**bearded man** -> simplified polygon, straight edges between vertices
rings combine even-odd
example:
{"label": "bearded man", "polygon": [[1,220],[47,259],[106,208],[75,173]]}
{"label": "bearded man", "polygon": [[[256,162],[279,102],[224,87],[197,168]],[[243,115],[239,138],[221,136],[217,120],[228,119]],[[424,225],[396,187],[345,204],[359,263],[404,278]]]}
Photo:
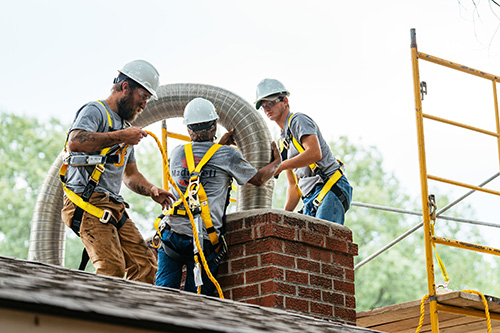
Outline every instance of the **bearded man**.
{"label": "bearded man", "polygon": [[87,253],[96,269],[96,273],[154,284],[157,267],[156,260],[133,221],[128,216],[126,210],[128,205],[120,194],[121,182],[136,193],[150,197],[164,208],[171,206],[173,197],[171,193],[150,183],[138,170],[134,153],[134,147],[147,133],[140,128],[129,125],[143,110],[151,97],[156,98],[156,91],[159,85],[159,76],[157,70],[149,63],[143,60],[135,60],[123,66],[114,82],[111,93],[107,99],[88,103],[79,109],[68,134],[67,147],[69,155],[65,160],[68,169],[63,177],[65,193],[61,219],[81,238]]}

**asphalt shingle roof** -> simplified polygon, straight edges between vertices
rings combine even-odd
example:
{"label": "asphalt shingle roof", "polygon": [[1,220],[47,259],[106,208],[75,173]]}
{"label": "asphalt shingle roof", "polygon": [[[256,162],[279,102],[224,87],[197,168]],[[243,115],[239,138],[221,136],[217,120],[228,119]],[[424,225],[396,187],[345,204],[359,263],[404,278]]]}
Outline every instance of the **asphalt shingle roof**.
{"label": "asphalt shingle roof", "polygon": [[162,331],[203,332],[338,332],[376,332],[371,330],[292,313],[279,309],[269,308],[181,291],[167,288],[74,270],[58,266],[0,256],[0,307],[53,314],[61,316],[117,324],[128,326]]}

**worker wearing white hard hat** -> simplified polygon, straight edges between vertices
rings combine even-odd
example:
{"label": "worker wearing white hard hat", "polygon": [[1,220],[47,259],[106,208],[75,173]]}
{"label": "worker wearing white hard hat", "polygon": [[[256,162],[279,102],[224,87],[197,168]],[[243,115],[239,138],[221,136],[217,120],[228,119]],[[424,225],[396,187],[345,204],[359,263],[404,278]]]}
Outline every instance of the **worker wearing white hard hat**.
{"label": "worker wearing white hard hat", "polygon": [[[135,158],[134,147],[148,134],[140,128],[130,124],[143,110],[151,97],[156,97],[159,84],[159,76],[157,70],[150,63],[143,60],[135,60],[124,65],[114,80],[111,93],[107,99],[89,102],[78,110],[68,135],[67,150],[69,154],[61,171],[65,193],[62,219],[81,239],[97,273],[123,278],[126,272],[127,279],[153,284],[157,268],[156,259],[147,246],[142,236],[126,211],[127,205],[120,193],[122,181],[130,189],[136,193],[150,197],[165,208],[172,204],[174,195],[148,181],[138,170]],[[85,268],[86,262],[82,262],[81,269]]]}
{"label": "worker wearing white hard hat", "polygon": [[352,188],[344,174],[342,162],[335,158],[328,144],[324,139],[318,126],[310,117],[302,113],[294,113],[290,111],[289,97],[290,93],[283,83],[275,79],[264,79],[257,85],[255,106],[264,112],[269,119],[277,123],[281,130],[280,148],[283,161],[275,175],[276,177],[285,170],[289,185],[287,192],[287,199],[284,210],[294,211],[302,197],[304,206],[302,210],[304,214],[343,224],[345,220],[345,214],[349,208],[352,198]]}
{"label": "worker wearing white hard hat", "polygon": [[[228,131],[216,145],[215,138],[219,116],[212,102],[203,98],[195,98],[187,104],[184,110],[184,123],[187,127],[192,143],[174,148],[170,156],[170,169],[172,177],[178,186],[190,199],[190,210],[198,224],[199,240],[211,273],[215,276],[220,262],[226,254],[224,235],[224,222],[231,184],[233,178],[241,185],[249,183],[259,187],[272,177],[280,165],[281,160],[277,146],[273,143],[273,161],[259,170],[255,169],[249,162],[244,159],[240,152],[229,145],[235,143],[232,137],[234,130]],[[183,265],[187,266],[184,290],[194,292],[200,287],[200,293],[207,295],[214,295],[215,286],[208,277],[205,271],[201,274],[194,258],[196,241],[191,222],[179,196],[175,193],[177,200],[161,222],[161,246],[158,252],[158,269],[155,285],[173,288],[180,288]],[[195,194],[191,191],[193,185],[196,189]]]}

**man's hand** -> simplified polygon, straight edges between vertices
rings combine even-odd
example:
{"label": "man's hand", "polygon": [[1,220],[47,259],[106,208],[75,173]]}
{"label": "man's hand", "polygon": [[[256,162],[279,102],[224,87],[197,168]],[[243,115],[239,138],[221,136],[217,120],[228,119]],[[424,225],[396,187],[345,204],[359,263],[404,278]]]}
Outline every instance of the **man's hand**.
{"label": "man's hand", "polygon": [[123,142],[130,145],[137,145],[140,141],[142,138],[147,136],[147,133],[139,127],[133,126],[131,126],[127,128],[116,132],[120,135],[121,142]]}
{"label": "man's hand", "polygon": [[218,143],[222,145],[236,145],[236,144],[233,137],[234,131],[234,129],[231,129],[231,130],[225,133],[221,138]]}
{"label": "man's hand", "polygon": [[150,196],[151,198],[162,206],[162,209],[170,209],[175,199],[174,195],[171,193],[162,188],[156,187],[158,186],[153,185],[150,189]]}

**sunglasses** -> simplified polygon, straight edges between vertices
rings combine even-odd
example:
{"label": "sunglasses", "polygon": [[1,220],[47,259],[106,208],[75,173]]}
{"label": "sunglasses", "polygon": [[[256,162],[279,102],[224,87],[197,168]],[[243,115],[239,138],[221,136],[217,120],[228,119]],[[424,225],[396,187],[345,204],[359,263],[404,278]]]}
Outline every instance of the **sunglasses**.
{"label": "sunglasses", "polygon": [[137,89],[139,94],[141,97],[143,102],[148,102],[151,97],[150,95],[148,96],[145,92],[140,89]]}
{"label": "sunglasses", "polygon": [[283,101],[284,97],[282,96],[281,96],[273,100],[271,100],[263,101],[261,104],[261,108],[264,109],[268,109],[272,107],[277,103]]}

